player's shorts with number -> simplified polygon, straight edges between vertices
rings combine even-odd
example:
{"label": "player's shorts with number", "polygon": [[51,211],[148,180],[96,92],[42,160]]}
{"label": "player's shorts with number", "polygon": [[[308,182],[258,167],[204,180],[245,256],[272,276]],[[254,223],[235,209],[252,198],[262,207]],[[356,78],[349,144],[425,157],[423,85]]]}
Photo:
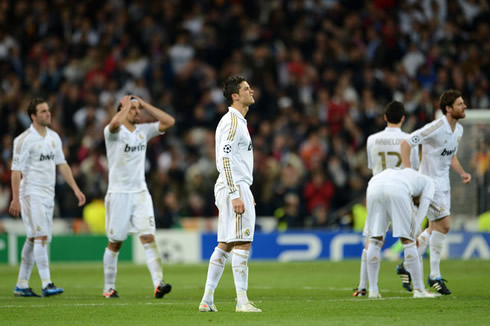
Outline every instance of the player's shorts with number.
{"label": "player's shorts with number", "polygon": [[22,220],[25,226],[27,238],[33,238],[43,236],[47,236],[51,239],[54,204],[54,198],[43,197],[32,195],[24,196],[19,198],[21,206],[21,212]]}
{"label": "player's shorts with number", "polygon": [[106,216],[106,234],[110,241],[124,241],[127,237],[129,233],[136,233],[142,235],[155,234],[155,226],[154,211],[151,197],[148,190],[136,193],[108,193],[105,198]]}
{"label": "player's shorts with number", "polygon": [[430,221],[437,220],[450,215],[451,200],[451,196],[450,191],[435,191],[434,196],[432,203],[430,204],[427,216]]}
{"label": "player's shorts with number", "polygon": [[216,205],[219,211],[218,232],[218,242],[224,242],[228,243],[233,242],[252,242],[253,240],[256,217],[254,199],[251,191],[248,185],[244,184],[238,184],[237,186],[239,190],[241,199],[243,200],[245,208],[245,212],[242,214],[235,213],[233,208],[232,201],[229,195],[227,188],[222,188],[215,193]]}

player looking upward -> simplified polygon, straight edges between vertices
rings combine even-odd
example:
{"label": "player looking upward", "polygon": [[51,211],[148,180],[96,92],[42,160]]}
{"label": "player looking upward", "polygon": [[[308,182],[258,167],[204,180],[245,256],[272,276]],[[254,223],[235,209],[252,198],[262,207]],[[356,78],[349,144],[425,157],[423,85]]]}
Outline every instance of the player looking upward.
{"label": "player looking upward", "polygon": [[216,130],[216,163],[219,175],[215,185],[215,202],[219,210],[218,235],[218,244],[210,258],[204,296],[199,306],[199,312],[217,312],[214,302],[214,293],[224,270],[226,261],[233,249],[232,267],[237,295],[236,312],[262,312],[253,303],[248,300],[247,292],[248,286],[248,260],[255,227],[255,201],[250,189],[253,179],[253,148],[245,117],[251,105],[255,102],[252,89],[246,80],[240,76],[229,76],[224,84],[223,93],[230,106],[227,113],[221,119]]}

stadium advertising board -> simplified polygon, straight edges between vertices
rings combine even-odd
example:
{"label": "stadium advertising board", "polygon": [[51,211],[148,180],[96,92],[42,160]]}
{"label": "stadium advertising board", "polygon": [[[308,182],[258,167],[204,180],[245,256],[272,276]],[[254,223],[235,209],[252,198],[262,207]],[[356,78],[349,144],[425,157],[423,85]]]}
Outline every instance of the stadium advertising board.
{"label": "stadium advertising board", "polygon": [[[359,258],[364,244],[364,238],[360,233],[346,232],[286,232],[282,233],[275,232],[271,233],[256,233],[250,259],[261,260],[294,261],[323,259],[338,260]],[[443,257],[454,259],[468,259],[473,258],[490,259],[490,233],[450,232],[443,248]],[[202,235],[202,260],[205,261],[209,259],[216,244],[216,234],[207,233]],[[386,257],[393,257],[392,248],[396,241],[388,234],[383,250]]]}

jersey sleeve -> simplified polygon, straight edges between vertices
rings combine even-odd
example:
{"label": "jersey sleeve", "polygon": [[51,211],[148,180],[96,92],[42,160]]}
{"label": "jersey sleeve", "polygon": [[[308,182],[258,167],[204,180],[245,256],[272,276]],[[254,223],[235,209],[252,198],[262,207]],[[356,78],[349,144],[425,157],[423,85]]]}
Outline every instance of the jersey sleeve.
{"label": "jersey sleeve", "polygon": [[413,147],[412,147],[410,159],[411,164],[411,168],[415,170],[418,170],[420,165],[419,146],[415,146]]}
{"label": "jersey sleeve", "polygon": [[240,197],[239,192],[234,180],[235,180],[232,172],[233,168],[236,163],[234,158],[238,155],[238,141],[240,133],[239,132],[238,118],[232,114],[230,114],[231,119],[225,122],[217,135],[220,139],[216,139],[220,145],[218,149],[217,157],[219,157],[217,162],[219,171],[224,174],[226,181],[226,185],[229,190],[230,196],[232,200]]}
{"label": "jersey sleeve", "polygon": [[109,125],[107,125],[104,129],[104,137],[106,140],[107,141],[117,141],[119,137],[119,131],[114,133],[111,133],[109,129]]}
{"label": "jersey sleeve", "polygon": [[420,175],[417,178],[423,189],[420,198],[419,206],[416,218],[417,225],[420,225],[427,214],[428,209],[432,201],[434,196],[435,188],[433,181],[427,176]]}
{"label": "jersey sleeve", "polygon": [[159,126],[160,122],[158,121],[150,123],[146,123],[139,125],[141,131],[145,134],[147,141],[156,136],[162,135],[166,132],[160,132],[159,130]]}
{"label": "jersey sleeve", "polygon": [[369,136],[367,140],[367,144],[366,148],[367,154],[368,167],[371,171],[372,170],[374,169],[374,165],[373,158],[371,153],[374,140],[373,137]]}
{"label": "jersey sleeve", "polygon": [[28,142],[26,140],[27,137],[18,137],[14,140],[13,151],[13,156],[11,168],[12,171],[20,171],[24,170],[29,156],[30,147]]}
{"label": "jersey sleeve", "polygon": [[55,163],[56,165],[65,164],[66,162],[62,146],[62,143],[60,138],[58,134],[54,133],[55,151]]}
{"label": "jersey sleeve", "polygon": [[428,124],[421,128],[411,133],[406,140],[411,147],[418,146],[416,145],[422,144],[433,138],[436,138],[440,130],[444,130],[442,128],[444,124],[443,120],[438,120]]}

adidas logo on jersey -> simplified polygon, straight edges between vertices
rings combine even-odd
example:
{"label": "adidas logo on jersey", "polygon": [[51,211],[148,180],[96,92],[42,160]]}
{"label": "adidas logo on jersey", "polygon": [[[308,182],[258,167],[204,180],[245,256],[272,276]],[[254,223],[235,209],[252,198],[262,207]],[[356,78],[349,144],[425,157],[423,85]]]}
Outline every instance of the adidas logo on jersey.
{"label": "adidas logo on jersey", "polygon": [[457,149],[449,150],[444,149],[442,153],[439,155],[444,156],[453,156],[451,155],[455,154],[456,150]]}
{"label": "adidas logo on jersey", "polygon": [[124,150],[124,152],[130,152],[141,151],[145,150],[145,145],[143,144],[136,146],[129,146],[127,143]]}
{"label": "adidas logo on jersey", "polygon": [[39,160],[42,161],[50,160],[54,160],[54,153],[52,153],[45,155],[41,153],[40,156]]}

